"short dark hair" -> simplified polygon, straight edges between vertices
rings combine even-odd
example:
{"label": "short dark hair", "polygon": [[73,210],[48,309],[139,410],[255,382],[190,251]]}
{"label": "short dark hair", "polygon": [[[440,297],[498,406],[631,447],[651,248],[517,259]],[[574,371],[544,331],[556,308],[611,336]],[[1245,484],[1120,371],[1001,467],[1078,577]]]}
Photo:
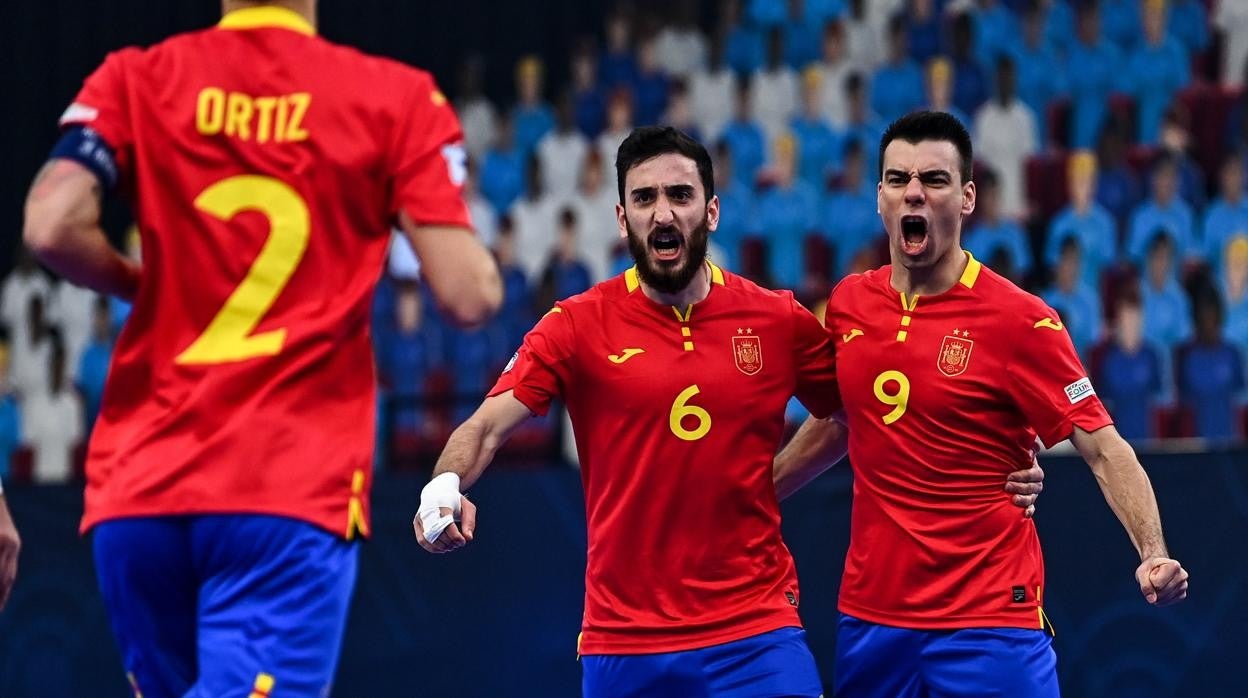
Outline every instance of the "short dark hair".
{"label": "short dark hair", "polygon": [[956,117],[944,112],[923,110],[909,113],[892,122],[881,137],[879,149],[879,173],[882,180],[884,164],[884,154],[887,147],[893,140],[900,140],[913,144],[917,144],[922,141],[946,141],[955,144],[959,154],[959,172],[963,185],[973,180],[973,152],[971,138],[965,127]]}
{"label": "short dark hair", "polygon": [[634,129],[618,148],[616,160],[617,184],[620,204],[625,202],[625,181],[627,172],[637,165],[663,154],[674,153],[687,157],[694,161],[705,192],[705,197],[708,202],[714,195],[713,168],[711,158],[705,147],[684,133],[672,127],[646,126]]}

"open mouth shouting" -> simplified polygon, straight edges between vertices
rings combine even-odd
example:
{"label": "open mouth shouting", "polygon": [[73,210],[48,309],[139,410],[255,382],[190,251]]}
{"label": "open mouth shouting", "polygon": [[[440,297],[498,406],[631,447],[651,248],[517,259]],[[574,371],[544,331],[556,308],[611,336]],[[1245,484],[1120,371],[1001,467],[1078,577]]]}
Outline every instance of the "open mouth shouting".
{"label": "open mouth shouting", "polygon": [[904,215],[901,219],[901,248],[904,253],[911,256],[921,255],[928,247],[928,221],[925,217],[918,215]]}
{"label": "open mouth shouting", "polygon": [[684,245],[684,238],[674,227],[657,228],[649,237],[649,244],[657,259],[664,262],[673,262],[679,259]]}

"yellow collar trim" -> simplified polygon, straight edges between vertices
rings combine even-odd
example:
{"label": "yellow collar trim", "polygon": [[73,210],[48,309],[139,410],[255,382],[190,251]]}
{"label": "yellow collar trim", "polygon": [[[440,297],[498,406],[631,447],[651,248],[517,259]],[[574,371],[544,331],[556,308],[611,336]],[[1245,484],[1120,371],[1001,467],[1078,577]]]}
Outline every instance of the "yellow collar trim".
{"label": "yellow collar trim", "polygon": [[316,28],[297,12],[284,7],[272,6],[258,6],[238,9],[227,13],[217,24],[217,28],[236,30],[278,27],[287,29],[310,36],[316,35]]}
{"label": "yellow collar trim", "polygon": [[708,261],[707,263],[711,271],[711,277],[712,283],[721,286],[725,285],[725,281],[722,269]]}
{"label": "yellow collar trim", "polygon": [[634,266],[625,271],[624,276],[627,292],[630,294],[638,289],[640,284],[636,266]]}
{"label": "yellow collar trim", "polygon": [[982,263],[975,259],[969,251],[964,251],[968,260],[967,265],[959,281],[963,286],[972,289],[982,269]]}

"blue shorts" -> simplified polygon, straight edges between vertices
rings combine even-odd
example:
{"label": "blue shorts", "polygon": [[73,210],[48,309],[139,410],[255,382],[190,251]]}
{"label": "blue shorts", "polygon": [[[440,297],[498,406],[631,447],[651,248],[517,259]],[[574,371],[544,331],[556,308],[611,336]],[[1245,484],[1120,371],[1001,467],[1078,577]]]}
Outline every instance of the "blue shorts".
{"label": "blue shorts", "polygon": [[93,545],[98,579],[127,674],[136,693],[148,698],[182,697],[245,698],[256,695],[328,696],[340,649],[351,593],[356,577],[358,546],[310,524],[287,518],[259,515],[202,515],[121,519],[104,522],[94,528]]}
{"label": "blue shorts", "polygon": [[874,624],[843,614],[839,622],[836,648],[835,695],[839,698],[878,697],[899,698],[934,698],[962,696],[1009,696],[1015,698],[1056,698],[1060,695],[1051,636],[1046,631],[1016,628],[973,628],[954,630],[913,630]]}
{"label": "blue shorts", "polygon": [[790,627],[776,630],[731,642],[699,649],[659,654],[625,655],[595,655],[582,657],[583,673],[582,692],[584,698],[707,698],[720,696],[770,698],[781,696],[807,698],[816,698],[822,695],[820,678],[803,629]]}

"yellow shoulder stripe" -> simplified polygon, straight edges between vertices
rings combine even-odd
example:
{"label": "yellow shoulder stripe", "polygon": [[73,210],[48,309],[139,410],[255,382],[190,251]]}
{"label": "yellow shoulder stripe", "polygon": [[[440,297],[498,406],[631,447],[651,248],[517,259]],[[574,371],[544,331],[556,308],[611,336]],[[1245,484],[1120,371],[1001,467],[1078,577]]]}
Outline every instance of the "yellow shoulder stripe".
{"label": "yellow shoulder stripe", "polygon": [[258,6],[256,7],[246,7],[231,11],[224,15],[217,25],[218,28],[236,30],[269,27],[278,27],[287,29],[311,36],[316,34],[316,28],[295,11],[279,6]]}
{"label": "yellow shoulder stripe", "polygon": [[959,282],[968,289],[973,287],[982,269],[982,264],[972,256],[970,252],[965,252],[968,262]]}

